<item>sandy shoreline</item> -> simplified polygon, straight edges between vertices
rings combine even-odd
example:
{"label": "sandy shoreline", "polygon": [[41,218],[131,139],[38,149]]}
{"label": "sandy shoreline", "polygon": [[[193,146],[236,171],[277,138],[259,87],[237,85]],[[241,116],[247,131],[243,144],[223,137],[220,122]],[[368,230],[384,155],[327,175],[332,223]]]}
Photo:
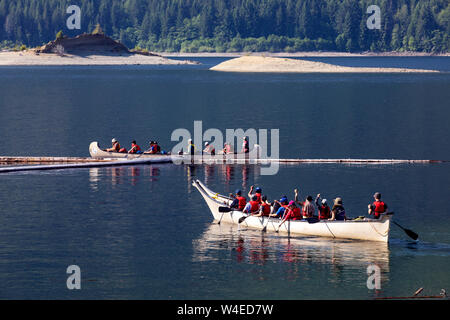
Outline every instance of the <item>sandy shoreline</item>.
{"label": "sandy shoreline", "polygon": [[200,53],[171,53],[163,52],[158,54],[165,57],[229,57],[231,58],[245,56],[255,56],[278,57],[419,57],[436,56],[449,57],[450,53],[434,54],[419,52],[390,52],[378,53],[368,52],[358,53],[336,52],[297,52],[293,53],[281,52],[274,53],[270,52],[253,52],[223,53],[215,53],[217,52],[208,53],[204,52]]}
{"label": "sandy shoreline", "polygon": [[[52,53],[37,53],[31,50],[17,52],[7,51],[0,51],[0,66],[58,66],[81,65],[87,66],[110,65],[193,65],[199,63],[188,59],[193,59],[201,57],[223,57],[231,59],[209,69],[216,71],[245,72],[313,72],[334,73],[345,72],[352,73],[356,72],[360,73],[399,72],[439,72],[434,70],[428,70],[397,68],[367,68],[345,67],[324,63],[289,58],[316,57],[372,57],[381,55],[367,54],[358,54],[331,52],[306,52],[289,54],[285,53],[271,53],[267,54],[256,53],[241,55],[237,53],[221,53],[187,54],[179,53],[156,55],[150,55],[131,53],[122,53],[112,54],[108,52],[98,51],[79,54],[66,54],[62,56]],[[405,55],[400,56],[430,56],[423,54]]]}
{"label": "sandy shoreline", "polygon": [[362,67],[347,67],[335,65],[327,63],[296,59],[272,57],[254,56],[244,56],[225,61],[211,68],[209,70],[228,72],[261,72],[284,73],[421,73],[440,72],[435,70],[396,68]]}
{"label": "sandy shoreline", "polygon": [[176,60],[167,58],[160,56],[151,56],[139,54],[105,54],[97,52],[96,53],[79,55],[69,54],[62,56],[50,53],[43,53],[37,54],[32,51],[22,51],[18,52],[4,51],[0,53],[0,66],[35,66],[40,65],[44,66],[59,65],[169,65],[192,64],[197,64],[196,62],[187,60]]}

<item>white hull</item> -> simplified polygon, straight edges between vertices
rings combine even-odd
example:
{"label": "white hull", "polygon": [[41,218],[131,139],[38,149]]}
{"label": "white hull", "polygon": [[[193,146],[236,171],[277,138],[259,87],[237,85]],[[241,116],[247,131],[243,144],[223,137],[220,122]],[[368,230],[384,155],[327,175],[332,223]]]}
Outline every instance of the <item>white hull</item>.
{"label": "white hull", "polygon": [[[288,220],[279,228],[279,232],[311,236],[329,237],[333,238],[367,240],[372,241],[388,242],[391,215],[384,215],[379,219],[367,219],[354,221],[350,220],[344,221],[330,221],[324,220],[314,223],[310,223],[305,220]],[[219,207],[225,206],[229,206],[231,202],[230,198],[217,194],[209,189],[199,181],[195,180],[193,184],[198,190],[206,202],[215,220],[222,222],[237,224],[240,218],[247,215],[240,211],[219,212]],[[239,225],[250,228],[263,229],[265,225],[267,231],[277,231],[279,224],[281,220],[277,218],[259,217],[249,216]]]}
{"label": "white hull", "polygon": [[196,155],[192,156],[188,154],[179,155],[159,154],[133,154],[114,152],[109,152],[102,150],[99,146],[98,142],[94,141],[89,145],[89,152],[92,158],[109,159],[149,159],[158,158],[156,159],[166,158],[170,161],[176,163],[191,163],[195,164],[210,163],[254,163],[259,162],[259,149],[257,148],[253,149],[250,153],[246,154],[239,153],[237,154],[219,154],[214,156],[208,155]]}

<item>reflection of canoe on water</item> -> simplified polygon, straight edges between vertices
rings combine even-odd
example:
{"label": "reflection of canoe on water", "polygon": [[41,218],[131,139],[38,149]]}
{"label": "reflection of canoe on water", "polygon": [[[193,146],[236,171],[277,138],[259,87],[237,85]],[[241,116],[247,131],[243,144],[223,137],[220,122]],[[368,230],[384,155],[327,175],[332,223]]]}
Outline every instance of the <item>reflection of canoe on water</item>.
{"label": "reflection of canoe on water", "polygon": [[368,264],[376,264],[385,272],[389,272],[389,249],[387,243],[368,241],[360,241],[340,239],[331,240],[327,238],[313,237],[286,237],[273,233],[262,233],[257,230],[248,229],[244,232],[240,232],[241,228],[232,224],[221,224],[213,223],[206,228],[201,237],[193,241],[195,261],[208,261],[220,259],[222,250],[235,250],[246,259],[261,263],[269,261],[275,262],[281,259],[285,262],[308,262],[338,265],[358,268],[366,268]]}
{"label": "reflection of canoe on water", "polygon": [[[293,234],[349,239],[367,240],[376,241],[387,242],[389,233],[391,215],[383,215],[382,218],[376,220],[366,218],[362,220],[338,221],[332,221],[322,220],[318,222],[309,222],[305,220],[288,220],[279,229],[280,232],[285,232]],[[238,224],[239,219],[246,216],[242,211],[237,211],[221,212],[221,207],[228,207],[232,200],[228,197],[213,192],[198,180],[194,180],[193,184],[198,190],[207,204],[215,220],[231,223]],[[240,225],[251,228],[262,229],[266,226],[266,229],[270,231],[277,231],[280,222],[279,218],[257,217],[249,216]]]}

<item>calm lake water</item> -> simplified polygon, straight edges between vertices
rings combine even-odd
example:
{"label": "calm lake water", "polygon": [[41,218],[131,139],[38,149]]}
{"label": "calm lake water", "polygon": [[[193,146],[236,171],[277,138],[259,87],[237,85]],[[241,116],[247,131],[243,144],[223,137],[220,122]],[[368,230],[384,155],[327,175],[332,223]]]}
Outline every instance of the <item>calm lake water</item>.
{"label": "calm lake water", "polygon": [[[165,164],[114,168],[82,169],[0,174],[0,299],[371,299],[377,296],[408,296],[422,286],[425,294],[437,295],[442,288],[450,292],[450,218],[448,213],[450,162],[427,164],[373,165],[317,164],[282,165],[276,175],[261,175],[261,167],[253,165],[178,166]],[[346,65],[442,69],[441,74],[238,74],[213,72],[206,70],[225,58],[200,58],[197,66],[63,67],[0,67],[0,131],[2,155],[88,156],[88,145],[93,140],[106,147],[114,136],[127,148],[134,138],[144,147],[149,140],[158,140],[165,150],[172,149],[171,132],[178,128],[185,128],[192,132],[194,120],[203,120],[203,128],[280,129],[280,156],[284,158],[378,158],[450,160],[450,57],[382,58],[317,58],[312,60]],[[394,214],[395,221],[419,234],[420,242],[413,242],[397,226],[392,226],[390,244],[305,237],[295,237],[246,229],[224,224],[214,225],[209,210],[192,184],[192,179],[199,179],[216,191],[224,194],[256,184],[273,200],[285,194],[292,198],[294,188],[299,188],[301,196],[321,194],[329,200],[341,195],[349,216],[365,215],[374,191],[380,191]],[[73,263],[81,268],[81,290],[68,290],[66,268]],[[381,270],[381,291],[367,289],[367,266],[377,264]]]}

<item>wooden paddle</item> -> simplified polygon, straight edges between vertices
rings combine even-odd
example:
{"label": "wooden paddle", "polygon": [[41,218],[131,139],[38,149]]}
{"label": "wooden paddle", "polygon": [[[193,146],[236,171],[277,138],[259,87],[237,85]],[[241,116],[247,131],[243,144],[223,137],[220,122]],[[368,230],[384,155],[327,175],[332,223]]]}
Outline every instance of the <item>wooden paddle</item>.
{"label": "wooden paddle", "polygon": [[268,216],[267,217],[267,221],[262,230],[262,232],[266,232],[268,223],[269,223],[270,219],[270,215]]}
{"label": "wooden paddle", "polygon": [[226,207],[219,207],[218,211],[222,213],[220,220],[219,219],[218,223],[219,225],[223,217],[224,213],[234,211],[232,208]]}
{"label": "wooden paddle", "polygon": [[419,236],[419,235],[411,230],[405,228],[400,225],[394,221],[392,221],[392,222],[403,230],[408,236],[414,240],[417,240]]}
{"label": "wooden paddle", "polygon": [[247,217],[251,216],[251,214],[246,215],[248,216],[244,216],[240,218],[239,218],[238,222],[239,224],[243,222]]}

